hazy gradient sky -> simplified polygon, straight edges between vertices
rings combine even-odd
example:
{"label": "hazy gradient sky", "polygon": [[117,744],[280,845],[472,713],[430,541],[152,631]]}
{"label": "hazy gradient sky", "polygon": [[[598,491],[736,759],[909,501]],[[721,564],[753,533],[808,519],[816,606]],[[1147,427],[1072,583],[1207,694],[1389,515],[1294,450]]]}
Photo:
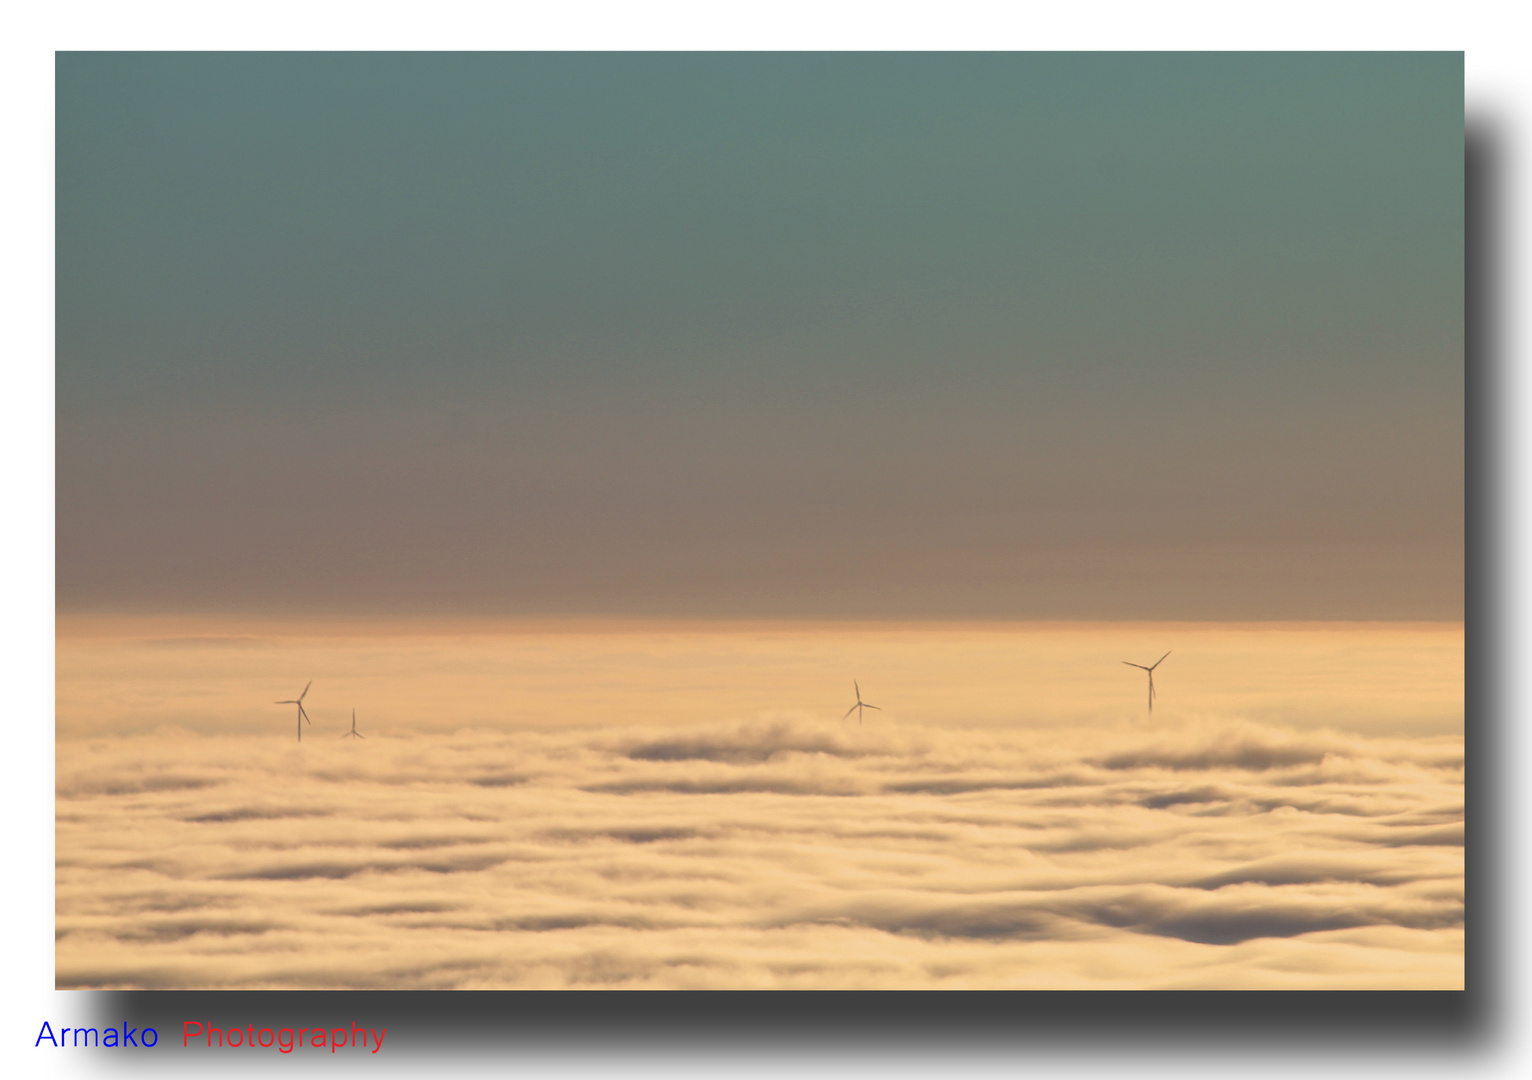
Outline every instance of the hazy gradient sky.
{"label": "hazy gradient sky", "polygon": [[1461,55],[60,55],[57,65],[57,600],[61,609],[465,612],[828,617],[1179,618],[1461,618],[1462,606],[1463,67]]}

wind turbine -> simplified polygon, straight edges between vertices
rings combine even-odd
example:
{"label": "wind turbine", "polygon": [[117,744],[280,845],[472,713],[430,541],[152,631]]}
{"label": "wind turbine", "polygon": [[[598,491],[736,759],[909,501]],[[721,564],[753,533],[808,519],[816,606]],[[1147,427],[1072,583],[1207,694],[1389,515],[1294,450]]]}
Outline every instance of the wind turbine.
{"label": "wind turbine", "polygon": [[856,703],[843,715],[843,720],[850,716],[852,712],[857,712],[858,716],[859,724],[862,723],[862,710],[868,708],[881,711],[880,707],[862,702],[860,695],[859,686],[854,679],[854,687],[856,691]]}
{"label": "wind turbine", "polygon": [[1155,696],[1153,680],[1153,672],[1166,657],[1171,654],[1169,650],[1163,656],[1152,665],[1146,666],[1126,661],[1122,662],[1148,672],[1148,708],[1151,715]]}
{"label": "wind turbine", "polygon": [[298,739],[301,743],[301,736],[302,724],[305,720],[312,724],[305,711],[302,702],[312,684],[311,679],[297,699],[275,702],[277,704],[296,704],[298,711]]}
{"label": "wind turbine", "polygon": [[353,708],[352,728],[349,732],[341,736],[342,740],[347,737],[366,738],[356,730],[356,718],[355,709]]}

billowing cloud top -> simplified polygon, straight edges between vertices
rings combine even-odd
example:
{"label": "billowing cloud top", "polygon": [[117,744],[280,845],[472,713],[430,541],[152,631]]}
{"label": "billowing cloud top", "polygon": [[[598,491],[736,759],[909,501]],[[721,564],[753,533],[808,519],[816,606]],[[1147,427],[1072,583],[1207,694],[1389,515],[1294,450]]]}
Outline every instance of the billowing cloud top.
{"label": "billowing cloud top", "polygon": [[677,729],[653,726],[350,739],[150,736],[59,743],[57,977],[59,987],[1461,987],[1463,975],[1463,745],[1454,735],[1395,739],[1215,719],[1070,731],[955,729],[890,720],[860,726],[797,713]]}

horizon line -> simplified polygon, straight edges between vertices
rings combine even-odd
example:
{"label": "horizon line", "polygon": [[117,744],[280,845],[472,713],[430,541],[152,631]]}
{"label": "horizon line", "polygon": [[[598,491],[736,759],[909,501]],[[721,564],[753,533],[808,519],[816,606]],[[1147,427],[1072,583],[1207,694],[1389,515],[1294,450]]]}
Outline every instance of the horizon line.
{"label": "horizon line", "polygon": [[1186,618],[860,617],[666,616],[662,615],[532,614],[497,615],[474,613],[283,613],[267,611],[168,611],[142,612],[108,610],[55,612],[55,637],[116,637],[132,629],[208,633],[214,627],[300,631],[329,637],[360,633],[387,636],[431,635],[437,633],[551,632],[786,631],[968,630],[973,632],[1047,628],[1061,631],[1112,628],[1223,628],[1244,630],[1466,628],[1466,619],[1292,618]]}

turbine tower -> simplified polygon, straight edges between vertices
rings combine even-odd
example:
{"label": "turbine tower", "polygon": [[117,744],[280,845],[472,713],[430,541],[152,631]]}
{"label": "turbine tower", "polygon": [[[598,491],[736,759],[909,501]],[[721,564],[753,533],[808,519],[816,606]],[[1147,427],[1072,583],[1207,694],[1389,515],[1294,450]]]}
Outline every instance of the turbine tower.
{"label": "turbine tower", "polygon": [[305,720],[311,723],[302,704],[303,700],[312,684],[311,679],[297,699],[275,702],[277,704],[296,704],[298,712],[298,741],[301,741],[302,724]]}
{"label": "turbine tower", "polygon": [[872,709],[881,711],[880,707],[863,702],[860,697],[859,686],[854,679],[854,686],[856,693],[856,702],[842,717],[843,720],[850,716],[852,712],[856,712],[858,715],[859,724],[862,723],[862,709]]}
{"label": "turbine tower", "polygon": [[1171,654],[1169,650],[1163,656],[1152,665],[1147,666],[1125,661],[1123,663],[1146,671],[1148,675],[1148,710],[1152,714],[1153,703],[1155,696],[1153,677],[1153,672],[1166,657]]}
{"label": "turbine tower", "polygon": [[352,726],[350,731],[341,736],[342,740],[347,737],[366,738],[356,730],[356,718],[355,709],[353,708]]}

